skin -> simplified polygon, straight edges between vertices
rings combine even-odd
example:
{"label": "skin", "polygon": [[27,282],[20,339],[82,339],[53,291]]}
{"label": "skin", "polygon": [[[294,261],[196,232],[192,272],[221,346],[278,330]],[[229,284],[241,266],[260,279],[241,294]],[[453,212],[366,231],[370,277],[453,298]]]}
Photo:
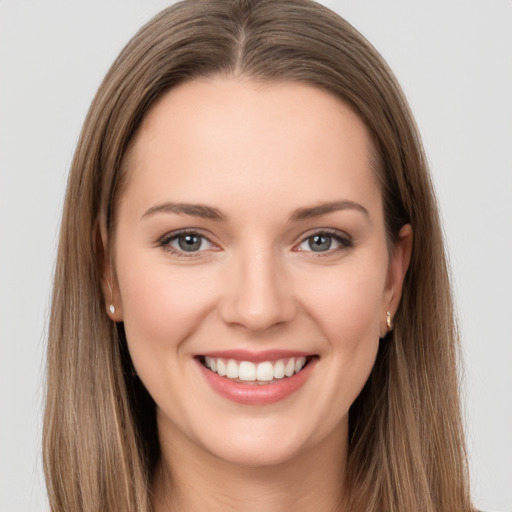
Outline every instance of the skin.
{"label": "skin", "polygon": [[[380,339],[386,332],[386,311],[396,312],[413,238],[410,227],[405,225],[391,251],[385,233],[381,194],[372,169],[371,142],[364,124],[342,101],[314,87],[295,83],[257,84],[249,80],[220,78],[191,81],[168,92],[150,109],[125,159],[130,176],[120,201],[113,255],[105,254],[105,295],[117,307],[111,319],[124,322],[130,353],[137,372],[156,403],[162,457],[154,487],[154,510],[287,511],[293,508],[314,512],[342,510],[344,501],[343,485],[348,439],[348,410],[366,381],[374,363]],[[216,393],[205,380],[194,357],[207,351],[289,349],[316,355],[316,363],[303,387],[283,400],[267,405],[238,404]],[[203,204],[222,212],[222,220],[166,210],[150,211],[167,202]],[[171,234],[184,228],[205,236],[199,251],[179,254],[179,240]],[[340,201],[351,201],[350,206],[306,218],[297,218],[297,210]],[[322,252],[313,251],[310,236],[333,230],[332,247]]]}

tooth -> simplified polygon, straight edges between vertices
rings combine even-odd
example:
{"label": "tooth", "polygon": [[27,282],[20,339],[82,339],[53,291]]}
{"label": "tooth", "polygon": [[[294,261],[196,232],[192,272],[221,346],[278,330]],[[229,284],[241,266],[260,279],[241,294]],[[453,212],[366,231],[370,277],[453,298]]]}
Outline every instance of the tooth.
{"label": "tooth", "polygon": [[281,359],[275,363],[273,370],[273,377],[277,379],[282,379],[285,375],[285,368],[284,363]]}
{"label": "tooth", "polygon": [[303,367],[305,365],[306,359],[305,357],[301,357],[297,359],[295,363],[295,372],[298,373]]}
{"label": "tooth", "polygon": [[254,363],[245,361],[241,361],[239,367],[239,374],[238,379],[245,381],[256,381],[256,367]]}
{"label": "tooth", "polygon": [[295,370],[295,360],[294,358],[290,358],[286,364],[284,373],[287,377],[291,377],[294,374]]}
{"label": "tooth", "polygon": [[204,356],[204,365],[220,376],[225,376],[231,379],[239,379],[243,381],[253,381],[268,382],[274,379],[281,379],[285,377],[290,377],[299,372],[305,365],[307,360],[306,357],[291,358],[283,360],[278,360],[273,363],[269,361],[265,361],[257,364],[247,361],[238,361],[231,359],[227,361],[207,356]]}
{"label": "tooth", "polygon": [[227,361],[226,372],[226,376],[229,378],[233,379],[237,379],[239,376],[239,368],[237,363],[232,359],[231,359]]}
{"label": "tooth", "polygon": [[227,375],[226,374],[226,366],[224,362],[220,359],[218,359],[217,362],[217,371],[218,375],[223,376]]}
{"label": "tooth", "polygon": [[271,381],[273,378],[273,367],[271,362],[262,362],[257,365],[256,370],[256,377],[258,381]]}

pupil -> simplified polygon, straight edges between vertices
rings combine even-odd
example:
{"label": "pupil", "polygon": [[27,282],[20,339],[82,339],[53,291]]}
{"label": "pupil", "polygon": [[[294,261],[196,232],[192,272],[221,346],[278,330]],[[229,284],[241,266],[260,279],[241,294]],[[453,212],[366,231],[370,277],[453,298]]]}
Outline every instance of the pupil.
{"label": "pupil", "polygon": [[199,249],[201,245],[201,238],[197,235],[184,235],[178,238],[178,242],[181,249],[188,252],[195,251]]}
{"label": "pupil", "polygon": [[311,237],[309,243],[312,250],[316,252],[326,251],[326,250],[330,249],[331,243],[331,237],[326,235],[315,235]]}

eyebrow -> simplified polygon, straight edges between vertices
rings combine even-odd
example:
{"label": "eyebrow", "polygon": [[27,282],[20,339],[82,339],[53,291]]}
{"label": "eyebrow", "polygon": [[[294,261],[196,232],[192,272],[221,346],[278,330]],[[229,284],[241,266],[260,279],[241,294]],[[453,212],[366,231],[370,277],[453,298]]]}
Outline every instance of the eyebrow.
{"label": "eyebrow", "polygon": [[364,214],[370,219],[370,216],[368,210],[360,204],[349,200],[336,201],[323,203],[310,207],[300,208],[294,211],[290,217],[290,221],[300,221],[320,216],[337,211],[350,209],[358,211]]}
{"label": "eyebrow", "polygon": [[[197,203],[185,203],[165,202],[156,205],[148,209],[141,217],[144,218],[160,213],[168,213],[183,214],[218,221],[226,220],[226,216],[217,208]],[[369,219],[370,217],[368,210],[360,204],[349,200],[342,200],[323,203],[310,207],[299,208],[292,213],[290,217],[290,221],[295,222],[320,216],[337,211],[346,210],[355,210],[365,214]]]}
{"label": "eyebrow", "polygon": [[142,218],[148,217],[160,213],[172,213],[189,215],[217,221],[224,220],[225,216],[221,211],[216,208],[202,204],[186,203],[164,202],[156,205],[148,209],[142,216]]}

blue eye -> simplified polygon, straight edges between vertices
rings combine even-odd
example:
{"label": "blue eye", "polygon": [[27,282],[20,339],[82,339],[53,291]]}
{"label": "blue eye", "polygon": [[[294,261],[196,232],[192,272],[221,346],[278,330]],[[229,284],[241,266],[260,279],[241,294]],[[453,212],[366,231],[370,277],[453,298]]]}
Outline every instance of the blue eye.
{"label": "blue eye", "polygon": [[181,233],[168,235],[161,240],[160,244],[164,249],[178,254],[183,253],[195,253],[211,249],[212,245],[208,239],[202,235],[192,232],[183,232]]}
{"label": "blue eye", "polygon": [[176,240],[180,249],[187,252],[194,252],[200,250],[203,242],[203,238],[195,234],[186,234],[178,236]]}
{"label": "blue eye", "polygon": [[338,234],[322,231],[324,232],[317,232],[303,240],[298,247],[298,251],[322,253],[335,251],[342,248],[351,247],[352,245],[351,241],[347,238],[343,237]]}
{"label": "blue eye", "polygon": [[311,236],[307,239],[307,243],[310,249],[315,252],[321,252],[329,250],[331,248],[333,241],[331,236],[321,234]]}

